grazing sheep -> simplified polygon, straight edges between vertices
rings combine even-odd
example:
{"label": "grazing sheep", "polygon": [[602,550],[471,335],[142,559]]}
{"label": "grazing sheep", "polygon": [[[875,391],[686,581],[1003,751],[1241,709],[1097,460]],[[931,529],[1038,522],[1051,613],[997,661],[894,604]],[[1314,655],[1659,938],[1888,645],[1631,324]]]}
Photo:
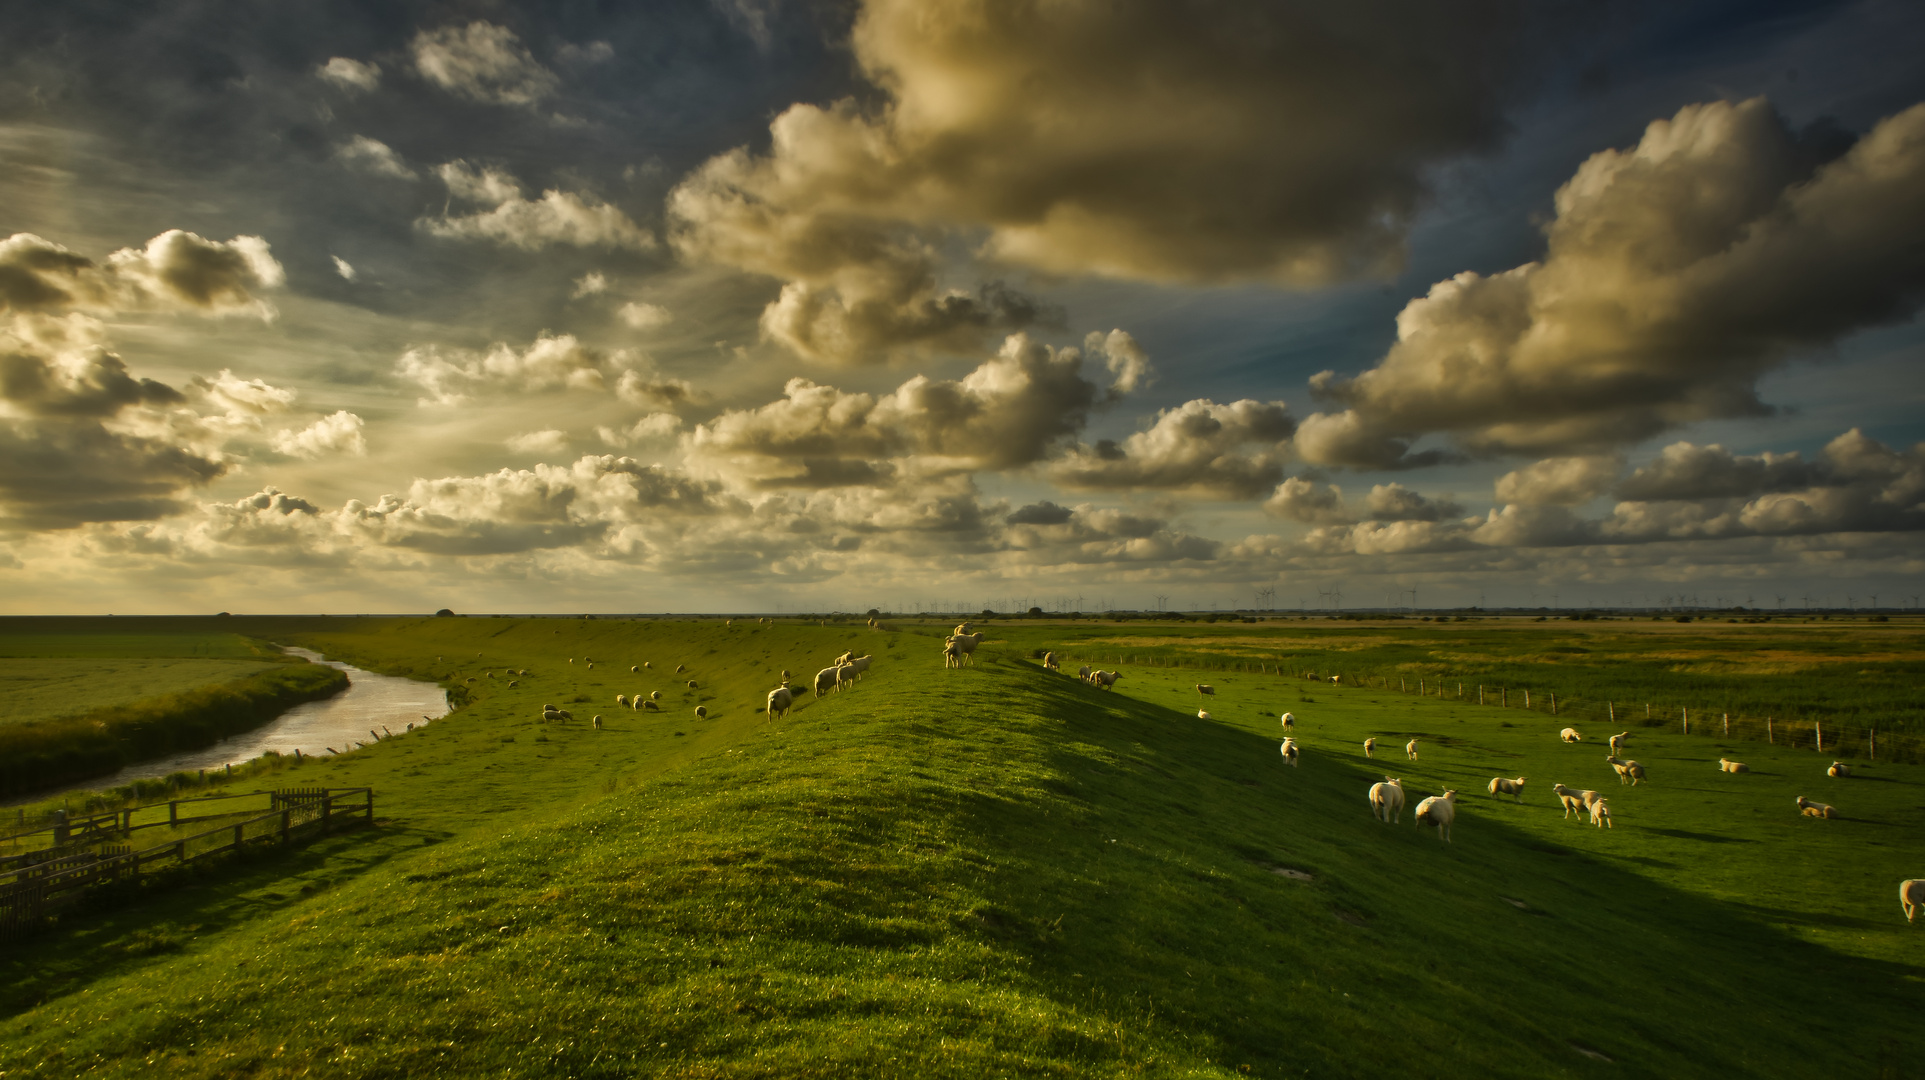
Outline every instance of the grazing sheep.
{"label": "grazing sheep", "polygon": [[508,684],[509,688],[516,688],[519,684],[518,680],[514,680],[516,681],[512,681]]}
{"label": "grazing sheep", "polygon": [[652,662],[647,662],[645,661],[642,665],[643,669],[646,670],[652,669]]}
{"label": "grazing sheep", "polygon": [[1581,820],[1591,803],[1602,797],[1596,791],[1571,789],[1560,783],[1553,785],[1553,791],[1559,799],[1565,811],[1564,817],[1568,820],[1573,812],[1577,813]]}
{"label": "grazing sheep", "polygon": [[693,690],[698,689],[698,683],[694,680],[689,680],[686,685],[688,689]]}
{"label": "grazing sheep", "polygon": [[1527,778],[1522,776],[1514,780],[1501,778],[1492,778],[1489,787],[1489,794],[1494,797],[1503,794],[1511,794],[1516,802],[1521,802],[1521,792],[1525,785]]}
{"label": "grazing sheep", "polygon": [[1042,661],[1045,670],[1054,671],[1059,671],[1059,659],[1053,651],[1051,652],[1046,652]]}
{"label": "grazing sheep", "polygon": [[837,666],[838,689],[845,686],[853,687],[858,679],[853,665],[845,664]]}
{"label": "grazing sheep", "polygon": [[591,662],[586,665],[588,670],[593,670],[595,665]]}
{"label": "grazing sheep", "polygon": [[1294,738],[1286,738],[1283,742],[1281,748],[1282,757],[1285,763],[1293,767],[1297,767],[1299,763],[1299,748]]}
{"label": "grazing sheep", "polygon": [[694,710],[695,716],[699,719],[705,719],[708,715],[708,711],[706,707],[697,705]]}
{"label": "grazing sheep", "polygon": [[767,698],[766,713],[768,718],[772,720],[779,714],[783,716],[788,715],[792,708],[794,698],[793,693],[787,686],[783,686],[769,692]]}
{"label": "grazing sheep", "polygon": [[1329,681],[1334,685],[1339,684],[1341,678],[1340,674],[1331,676]]}
{"label": "grazing sheep", "polygon": [[659,701],[661,697],[660,691],[651,691],[648,698],[652,701]]}
{"label": "grazing sheep", "polygon": [[1802,815],[1827,819],[1837,819],[1839,815],[1835,808],[1829,805],[1810,801],[1801,795],[1797,797],[1797,803]]}
{"label": "grazing sheep", "polygon": [[1363,747],[1367,758],[1374,758],[1374,752],[1377,742],[1376,737],[1369,737],[1364,742]]}
{"label": "grazing sheep", "polygon": [[961,666],[961,649],[954,641],[945,643],[943,650],[944,664],[945,668]]}
{"label": "grazing sheep", "polygon": [[829,690],[837,688],[839,677],[839,667],[829,667],[819,671],[815,677],[813,684],[814,693],[819,697]]}
{"label": "grazing sheep", "polygon": [[1107,691],[1112,690],[1115,683],[1120,677],[1121,672],[1106,672],[1098,671],[1093,674],[1093,681]]}
{"label": "grazing sheep", "polygon": [[615,700],[617,705],[624,706],[628,706],[628,701],[625,695],[621,694],[617,694]]}
{"label": "grazing sheep", "polygon": [[1385,781],[1374,785],[1370,788],[1368,798],[1375,818],[1386,823],[1398,824],[1405,804],[1405,795],[1401,786],[1401,779],[1386,776]]}
{"label": "grazing sheep", "polygon": [[1607,802],[1601,798],[1591,804],[1590,809],[1590,818],[1593,825],[1602,828],[1608,827],[1613,828],[1610,811]]}
{"label": "grazing sheep", "polygon": [[1212,720],[1213,716],[1207,711],[1200,709],[1197,715],[1200,720]]}
{"label": "grazing sheep", "polygon": [[1208,684],[1195,684],[1194,688],[1199,697],[1206,696],[1215,696],[1215,691],[1213,686]]}
{"label": "grazing sheep", "polygon": [[679,674],[683,673],[686,669],[684,664],[678,664],[674,670],[674,673]]}
{"label": "grazing sheep", "polygon": [[1089,666],[1085,665],[1079,668],[1078,676],[1079,680],[1086,683],[1089,683],[1092,670]]}
{"label": "grazing sheep", "polygon": [[599,714],[595,714],[592,719],[592,722],[594,730],[603,730],[603,717]]}
{"label": "grazing sheep", "polygon": [[1839,761],[1833,761],[1827,769],[1827,776],[1834,778],[1848,778],[1851,774],[1851,767],[1844,763]]}
{"label": "grazing sheep", "polygon": [[645,711],[659,711],[659,705],[654,701],[645,699],[642,703],[642,709]]}
{"label": "grazing sheep", "polygon": [[1909,879],[1899,883],[1899,897],[1908,922],[1912,922],[1915,914],[1921,907],[1925,907],[1925,879]]}
{"label": "grazing sheep", "polygon": [[1576,729],[1567,727],[1561,731],[1559,736],[1561,740],[1567,743],[1576,743],[1582,741],[1582,736]]}
{"label": "grazing sheep", "polygon": [[1418,760],[1419,756],[1418,751],[1419,740],[1414,737],[1406,744],[1407,755],[1410,760]]}
{"label": "grazing sheep", "polygon": [[1292,713],[1286,712],[1280,716],[1281,726],[1286,729],[1294,730],[1295,724],[1295,719]]}
{"label": "grazing sheep", "polygon": [[1630,733],[1627,731],[1609,737],[1609,749],[1614,755],[1623,749]]}
{"label": "grazing sheep", "polygon": [[848,662],[847,666],[851,669],[851,673],[858,679],[862,678],[870,667],[873,659],[872,655],[866,654],[862,656],[854,658]]}
{"label": "grazing sheep", "polygon": [[1743,763],[1720,758],[1718,763],[1721,771],[1728,773],[1746,773],[1750,771],[1747,765]]}
{"label": "grazing sheep", "polygon": [[545,712],[556,711],[559,707],[552,704],[544,703],[541,708]]}
{"label": "grazing sheep", "polygon": [[1448,790],[1440,796],[1429,797],[1419,803],[1414,814],[1414,822],[1419,825],[1429,825],[1438,829],[1438,836],[1441,841],[1450,842],[1450,832],[1454,817],[1455,806],[1454,800],[1457,793],[1453,790]]}
{"label": "grazing sheep", "polygon": [[631,665],[631,673],[639,673],[639,665]]}

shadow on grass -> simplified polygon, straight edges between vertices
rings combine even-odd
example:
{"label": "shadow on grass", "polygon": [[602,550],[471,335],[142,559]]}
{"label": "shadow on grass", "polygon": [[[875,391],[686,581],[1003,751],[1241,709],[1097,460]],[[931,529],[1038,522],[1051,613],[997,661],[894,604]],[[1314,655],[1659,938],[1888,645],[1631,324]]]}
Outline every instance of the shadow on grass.
{"label": "shadow on grass", "polygon": [[[1831,1054],[1830,1075],[1875,1074],[1857,1049],[1914,1029],[1918,995],[1879,992],[1920,976],[1907,965],[1846,956],[1783,933],[1784,913],[1724,904],[1673,888],[1488,817],[1476,800],[1462,795],[1453,844],[1441,844],[1426,830],[1386,827],[1370,818],[1364,796],[1377,774],[1309,753],[1301,770],[1279,765],[1274,740],[1039,673],[1009,674],[1038,681],[1046,722],[1058,725],[1049,762],[1058,777],[1031,806],[981,798],[970,810],[977,830],[999,838],[1009,863],[993,900],[1023,951],[1042,990],[1062,1002],[1131,1021],[1227,1069],[1353,1074],[1422,1061],[1434,1075],[1462,1065],[1498,1075],[1588,1074],[1592,1066],[1569,1049],[1573,1040],[1602,1050],[1623,1066],[1665,1075],[1808,1075]],[[1754,842],[1680,829],[1655,831],[1706,844]],[[1271,872],[1278,865],[1311,875],[1308,882]],[[1409,786],[1411,804],[1427,793]]]}

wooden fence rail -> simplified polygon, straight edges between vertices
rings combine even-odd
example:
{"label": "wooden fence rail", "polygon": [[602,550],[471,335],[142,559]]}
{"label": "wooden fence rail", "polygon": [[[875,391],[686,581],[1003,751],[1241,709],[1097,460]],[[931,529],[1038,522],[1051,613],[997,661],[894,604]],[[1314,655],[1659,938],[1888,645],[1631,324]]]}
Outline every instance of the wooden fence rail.
{"label": "wooden fence rail", "polygon": [[[342,789],[307,789],[272,793],[270,810],[244,819],[138,850],[130,845],[102,845],[79,851],[76,844],[44,849],[37,860],[0,869],[0,939],[22,936],[43,925],[48,914],[79,898],[93,885],[187,864],[204,858],[239,851],[251,845],[288,844],[316,838],[341,829],[373,822],[373,793],[371,788]],[[172,806],[169,816],[177,820],[181,820]]]}

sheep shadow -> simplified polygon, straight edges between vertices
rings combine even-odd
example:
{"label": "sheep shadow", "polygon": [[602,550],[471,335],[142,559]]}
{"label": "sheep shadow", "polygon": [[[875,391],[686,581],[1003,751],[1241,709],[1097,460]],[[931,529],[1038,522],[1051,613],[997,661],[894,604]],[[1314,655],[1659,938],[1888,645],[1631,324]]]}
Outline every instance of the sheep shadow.
{"label": "sheep shadow", "polygon": [[1726,844],[1751,844],[1761,842],[1755,839],[1697,832],[1681,829],[1651,826],[1641,824],[1640,827],[1649,832],[1679,839],[1703,843]]}

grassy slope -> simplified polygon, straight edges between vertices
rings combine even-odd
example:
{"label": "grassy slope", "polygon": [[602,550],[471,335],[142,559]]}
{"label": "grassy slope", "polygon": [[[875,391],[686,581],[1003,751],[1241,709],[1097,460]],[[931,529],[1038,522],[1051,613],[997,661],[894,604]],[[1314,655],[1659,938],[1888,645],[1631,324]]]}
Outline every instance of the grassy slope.
{"label": "grassy slope", "polygon": [[[1552,779],[1600,784],[1602,748],[1568,746],[1479,710],[1253,676],[1217,676],[1216,723],[1199,722],[1183,672],[1133,672],[1108,696],[986,649],[976,670],[941,672],[927,638],[791,627],[428,620],[355,626],[312,644],[356,661],[425,671],[442,654],[483,689],[454,719],[295,774],[298,783],[375,783],[388,824],[375,834],[223,871],[139,908],[104,912],[0,960],[9,1018],[0,1023],[0,1069],[17,1076],[143,1073],[150,1058],[174,1075],[430,1075],[1237,1075],[1364,1075],[1390,1067],[1499,1076],[1875,1075],[1878,1064],[1915,1057],[1925,949],[1888,895],[1921,857],[1917,770],[1805,792],[1840,804],[1849,821],[1797,822],[1787,803],[1813,769],[1812,754],[1746,755],[1760,773],[1726,784],[1701,761],[1704,741],[1639,737],[1652,784],[1611,794],[1620,825],[1609,833],[1560,822],[1545,793]],[[1424,761],[1397,766],[1411,790],[1504,774],[1534,777],[1522,807],[1467,795],[1455,845],[1372,822],[1362,800],[1373,770],[1353,748],[1364,733],[1426,736]],[[769,726],[750,708],[779,666],[807,673],[853,642],[882,654],[866,684]],[[656,718],[602,708],[611,730],[541,729],[527,719],[543,701],[661,688],[673,711]],[[1280,767],[1273,734],[1280,705],[1304,717],[1305,766]],[[514,692],[479,673],[496,662],[536,671]],[[686,661],[703,689],[687,696],[660,669]],[[702,696],[717,715],[698,723],[686,711]],[[1308,884],[1270,872],[1281,865],[1315,875]],[[1610,1054],[1615,1066],[1580,1056],[1573,1043]],[[657,663],[652,679],[625,671],[642,658]]]}
{"label": "grassy slope", "polygon": [[229,659],[73,658],[0,658],[0,725],[44,720],[133,703],[147,697],[190,690],[242,678],[273,666],[273,662]]}

